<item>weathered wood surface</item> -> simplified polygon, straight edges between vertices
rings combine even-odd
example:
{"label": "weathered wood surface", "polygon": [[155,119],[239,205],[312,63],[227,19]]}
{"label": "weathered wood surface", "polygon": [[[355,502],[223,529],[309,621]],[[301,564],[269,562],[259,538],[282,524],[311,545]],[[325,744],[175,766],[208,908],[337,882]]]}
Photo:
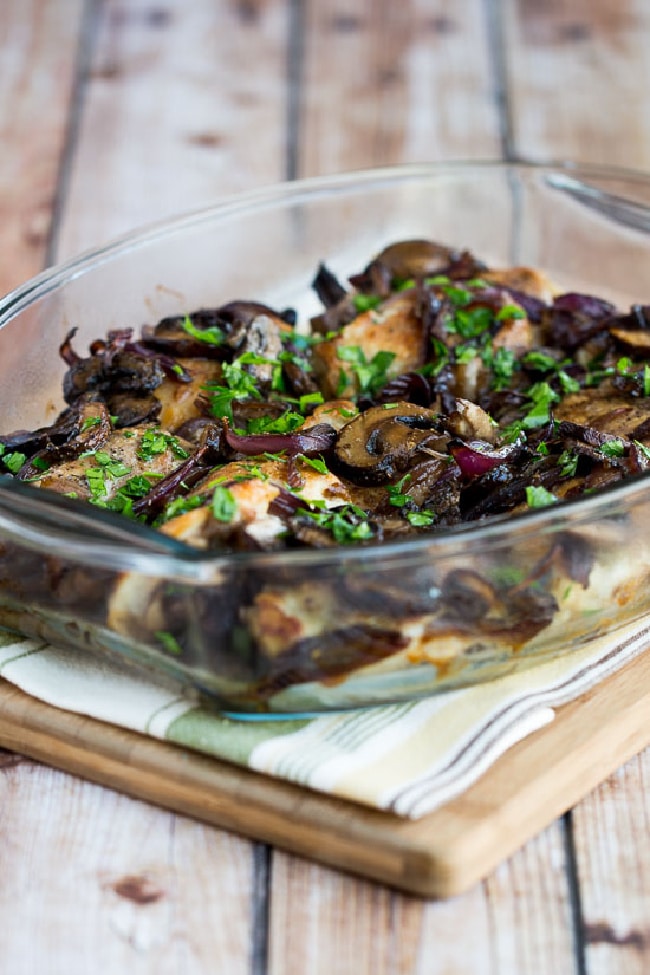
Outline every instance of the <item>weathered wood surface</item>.
{"label": "weathered wood surface", "polygon": [[[151,219],[207,202],[226,192],[295,175],[422,159],[511,154],[549,158],[567,157],[650,169],[646,44],[650,15],[645,0],[475,0],[335,3],[331,0],[160,0],[6,0],[0,6],[0,192],[1,290],[6,290],[53,256],[63,257]],[[282,854],[271,854],[214,830],[8,755],[0,755],[0,905],[16,922],[3,925],[2,969],[19,974],[31,972],[273,972],[486,973],[640,973],[650,970],[647,802],[648,753],[628,765],[468,894],[445,903],[423,903]]]}
{"label": "weathered wood surface", "polygon": [[53,222],[56,216],[77,63],[77,55],[83,31],[83,0],[3,0],[0,6],[0,185],[0,295],[5,293],[40,270],[44,262]]}

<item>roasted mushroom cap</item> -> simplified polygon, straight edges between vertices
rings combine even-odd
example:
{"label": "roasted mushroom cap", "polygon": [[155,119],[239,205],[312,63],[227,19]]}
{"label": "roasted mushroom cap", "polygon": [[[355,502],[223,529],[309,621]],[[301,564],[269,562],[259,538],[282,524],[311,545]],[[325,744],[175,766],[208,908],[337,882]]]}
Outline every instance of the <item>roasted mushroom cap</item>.
{"label": "roasted mushroom cap", "polygon": [[335,458],[343,473],[356,483],[363,484],[386,483],[407,469],[415,453],[428,441],[437,437],[437,423],[440,416],[434,411],[409,403],[398,403],[372,407],[351,420],[341,431],[335,449]]}

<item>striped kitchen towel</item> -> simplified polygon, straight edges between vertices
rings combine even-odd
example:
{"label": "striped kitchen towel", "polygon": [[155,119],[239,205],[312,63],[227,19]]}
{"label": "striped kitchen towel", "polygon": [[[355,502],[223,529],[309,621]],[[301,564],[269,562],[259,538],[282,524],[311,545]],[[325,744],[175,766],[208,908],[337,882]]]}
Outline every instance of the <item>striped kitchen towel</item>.
{"label": "striped kitchen towel", "polygon": [[553,720],[553,709],[577,697],[640,653],[650,643],[650,623],[644,622],[598,640],[581,649],[485,685],[449,692],[422,701],[299,720],[233,721],[198,705],[192,695],[180,696],[168,688],[133,675],[104,660],[20,637],[7,631],[0,631],[0,676],[35,697],[55,707],[77,712],[276,776],[310,788],[412,818],[420,817],[462,793],[510,746]]}

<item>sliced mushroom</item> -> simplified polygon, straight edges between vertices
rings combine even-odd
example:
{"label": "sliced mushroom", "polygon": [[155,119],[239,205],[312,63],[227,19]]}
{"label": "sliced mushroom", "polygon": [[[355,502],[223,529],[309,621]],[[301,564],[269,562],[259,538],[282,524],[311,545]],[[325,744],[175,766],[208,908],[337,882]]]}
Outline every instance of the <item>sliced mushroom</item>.
{"label": "sliced mushroom", "polygon": [[416,451],[438,435],[437,427],[440,416],[434,411],[408,403],[399,403],[370,408],[353,419],[341,430],[335,449],[336,462],[347,477],[357,484],[369,484],[386,483],[407,469]]}

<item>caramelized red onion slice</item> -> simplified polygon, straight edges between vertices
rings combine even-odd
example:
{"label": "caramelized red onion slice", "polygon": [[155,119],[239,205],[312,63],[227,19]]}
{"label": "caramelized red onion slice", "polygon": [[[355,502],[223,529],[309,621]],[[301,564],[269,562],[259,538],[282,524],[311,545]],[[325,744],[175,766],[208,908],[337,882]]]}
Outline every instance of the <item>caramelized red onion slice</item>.
{"label": "caramelized red onion slice", "polygon": [[229,446],[237,452],[252,456],[268,453],[279,453],[283,452],[289,456],[300,454],[311,457],[328,452],[333,446],[337,437],[337,433],[331,426],[324,424],[315,425],[303,433],[299,430],[285,434],[276,433],[256,434],[238,434],[229,429],[226,421],[224,421],[225,437]]}
{"label": "caramelized red onion slice", "polygon": [[510,459],[519,449],[519,443],[508,444],[498,448],[486,442],[480,441],[473,441],[466,443],[459,441],[449,441],[448,450],[464,476],[472,478],[480,476],[492,470],[496,467]]}

